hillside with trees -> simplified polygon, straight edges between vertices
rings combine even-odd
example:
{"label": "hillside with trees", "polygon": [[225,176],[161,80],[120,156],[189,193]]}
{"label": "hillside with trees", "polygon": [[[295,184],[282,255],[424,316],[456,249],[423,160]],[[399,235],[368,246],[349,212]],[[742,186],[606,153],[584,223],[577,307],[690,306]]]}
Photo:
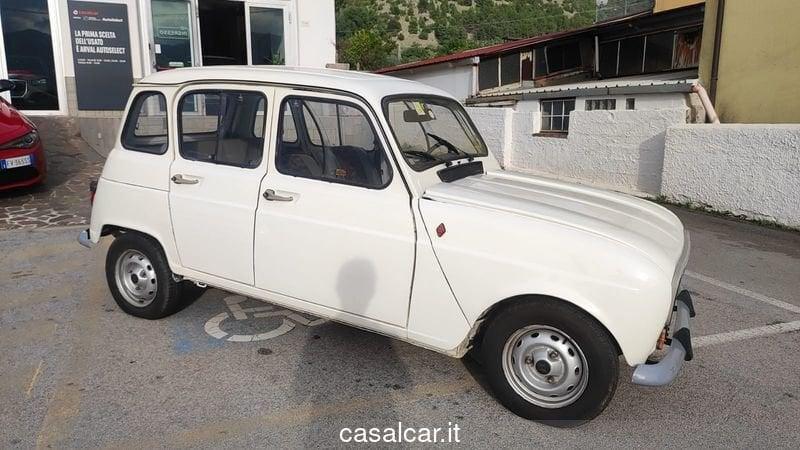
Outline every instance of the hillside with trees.
{"label": "hillside with trees", "polygon": [[336,0],[337,42],[340,61],[362,70],[372,70],[389,65],[398,64],[516,39],[557,31],[577,28],[589,25],[595,20],[596,0]]}

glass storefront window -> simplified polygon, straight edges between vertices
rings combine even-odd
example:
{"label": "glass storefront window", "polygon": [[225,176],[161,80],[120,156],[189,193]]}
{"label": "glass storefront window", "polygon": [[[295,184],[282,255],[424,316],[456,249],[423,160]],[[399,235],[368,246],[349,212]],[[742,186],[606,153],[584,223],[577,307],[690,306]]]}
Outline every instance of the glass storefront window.
{"label": "glass storefront window", "polygon": [[59,106],[50,22],[47,0],[0,0],[0,7],[8,77],[15,85],[11,92],[11,101],[16,108],[31,110],[58,110]]}
{"label": "glass storefront window", "polygon": [[284,22],[283,9],[273,8],[251,7],[250,12],[251,48],[252,65],[285,65],[284,35]]}
{"label": "glass storefront window", "polygon": [[152,0],[151,6],[155,49],[156,69],[160,71],[173,68],[193,66],[191,41],[192,37],[191,31],[189,3],[184,0]]}

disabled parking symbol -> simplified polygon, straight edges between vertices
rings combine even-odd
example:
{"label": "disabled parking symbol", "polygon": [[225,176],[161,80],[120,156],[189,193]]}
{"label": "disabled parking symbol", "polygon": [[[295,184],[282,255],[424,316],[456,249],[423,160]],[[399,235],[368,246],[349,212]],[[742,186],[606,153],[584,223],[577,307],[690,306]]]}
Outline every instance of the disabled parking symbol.
{"label": "disabled parking symbol", "polygon": [[[272,339],[288,333],[298,324],[310,327],[325,323],[326,319],[314,318],[308,318],[298,313],[272,305],[268,305],[244,308],[241,304],[249,299],[239,295],[226,297],[224,301],[229,310],[216,315],[206,322],[204,328],[207,334],[215,338],[235,342],[251,342]],[[238,321],[242,321],[257,318],[266,318],[268,317],[282,317],[281,323],[277,327],[254,334],[228,334],[219,327],[223,322],[232,318]]]}

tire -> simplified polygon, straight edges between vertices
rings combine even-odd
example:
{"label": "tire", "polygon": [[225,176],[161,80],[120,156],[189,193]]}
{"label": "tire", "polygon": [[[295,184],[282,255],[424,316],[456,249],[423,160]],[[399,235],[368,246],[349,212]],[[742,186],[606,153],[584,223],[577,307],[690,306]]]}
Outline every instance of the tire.
{"label": "tire", "polygon": [[181,286],[174,279],[161,246],[154,239],[135,232],[126,232],[115,239],[110,246],[106,259],[106,277],[111,292],[117,305],[125,312],[136,317],[153,320],[163,318],[180,310],[183,304],[181,300]]}
{"label": "tire", "polygon": [[481,345],[481,355],[488,382],[500,403],[520,417],[558,427],[574,427],[589,421],[601,413],[614,397],[619,375],[619,364],[617,348],[611,336],[597,321],[583,311],[565,302],[549,298],[532,298],[509,305],[490,318]]}

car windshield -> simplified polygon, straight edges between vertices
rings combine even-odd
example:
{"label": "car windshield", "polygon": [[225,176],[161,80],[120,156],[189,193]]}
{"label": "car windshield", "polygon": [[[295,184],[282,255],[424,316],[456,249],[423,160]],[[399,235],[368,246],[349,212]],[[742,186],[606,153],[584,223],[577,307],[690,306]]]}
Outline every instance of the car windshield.
{"label": "car windshield", "polygon": [[455,100],[436,97],[409,97],[393,97],[384,102],[384,111],[400,150],[408,164],[416,171],[422,171],[437,165],[458,159],[480,157],[488,155],[486,146],[461,105]]}

